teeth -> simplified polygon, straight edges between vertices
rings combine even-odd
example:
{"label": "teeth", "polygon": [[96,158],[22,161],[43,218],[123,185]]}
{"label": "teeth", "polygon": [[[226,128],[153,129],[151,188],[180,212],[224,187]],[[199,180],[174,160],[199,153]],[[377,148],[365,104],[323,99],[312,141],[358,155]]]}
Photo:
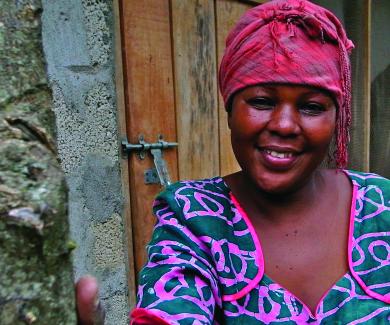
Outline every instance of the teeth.
{"label": "teeth", "polygon": [[284,152],[286,153],[281,152],[277,152],[272,150],[265,150],[267,153],[273,157],[279,158],[281,159],[285,158],[289,158],[293,156],[293,153],[289,152]]}

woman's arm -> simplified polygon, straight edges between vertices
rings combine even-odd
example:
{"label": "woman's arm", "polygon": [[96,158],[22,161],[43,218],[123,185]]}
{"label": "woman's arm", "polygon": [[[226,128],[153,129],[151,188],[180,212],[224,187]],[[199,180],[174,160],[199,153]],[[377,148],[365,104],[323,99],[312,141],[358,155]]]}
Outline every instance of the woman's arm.
{"label": "woman's arm", "polygon": [[[211,259],[204,244],[185,224],[185,220],[180,209],[173,200],[166,201],[160,198],[154,206],[154,212],[158,220],[153,233],[152,239],[148,247],[148,262],[140,273],[139,278],[138,300],[137,307],[132,313],[133,320],[132,325],[151,324],[179,324],[179,321],[195,322],[199,324],[213,324],[215,312],[221,305],[221,298],[216,277],[216,273],[212,264]],[[158,318],[161,323],[155,323]]]}

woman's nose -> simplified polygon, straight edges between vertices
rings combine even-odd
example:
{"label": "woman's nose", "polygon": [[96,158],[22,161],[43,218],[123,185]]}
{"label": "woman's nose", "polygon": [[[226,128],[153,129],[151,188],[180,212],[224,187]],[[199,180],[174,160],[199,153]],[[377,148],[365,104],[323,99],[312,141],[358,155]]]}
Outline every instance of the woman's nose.
{"label": "woman's nose", "polygon": [[298,135],[300,131],[299,120],[299,113],[295,107],[291,105],[280,105],[276,106],[270,117],[268,125],[268,130],[272,133],[285,137],[289,137]]}

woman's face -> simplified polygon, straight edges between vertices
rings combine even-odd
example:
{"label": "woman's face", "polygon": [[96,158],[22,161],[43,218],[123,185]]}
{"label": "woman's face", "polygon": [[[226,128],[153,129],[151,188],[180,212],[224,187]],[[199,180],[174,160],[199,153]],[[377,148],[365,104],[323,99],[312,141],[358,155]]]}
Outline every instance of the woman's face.
{"label": "woman's face", "polygon": [[284,193],[293,191],[299,188],[308,181],[313,172],[322,161],[326,155],[335,130],[336,108],[333,99],[326,93],[317,89],[309,87],[292,85],[260,85],[246,88],[235,95],[232,104],[232,110],[229,115],[228,121],[231,132],[232,147],[236,157],[243,171],[261,190],[271,193]]}

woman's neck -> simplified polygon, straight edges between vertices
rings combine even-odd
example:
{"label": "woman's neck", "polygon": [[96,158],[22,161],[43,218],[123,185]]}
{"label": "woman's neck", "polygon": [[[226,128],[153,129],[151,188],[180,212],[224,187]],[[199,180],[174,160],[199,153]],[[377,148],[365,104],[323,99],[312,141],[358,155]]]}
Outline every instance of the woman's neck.
{"label": "woman's neck", "polygon": [[307,212],[314,208],[318,200],[326,187],[326,181],[321,170],[316,170],[303,185],[293,191],[279,194],[267,193],[258,188],[251,179],[242,172],[231,175],[225,178],[226,181],[232,191],[249,215],[258,217],[268,222],[276,224],[290,222],[298,222],[305,219]]}

